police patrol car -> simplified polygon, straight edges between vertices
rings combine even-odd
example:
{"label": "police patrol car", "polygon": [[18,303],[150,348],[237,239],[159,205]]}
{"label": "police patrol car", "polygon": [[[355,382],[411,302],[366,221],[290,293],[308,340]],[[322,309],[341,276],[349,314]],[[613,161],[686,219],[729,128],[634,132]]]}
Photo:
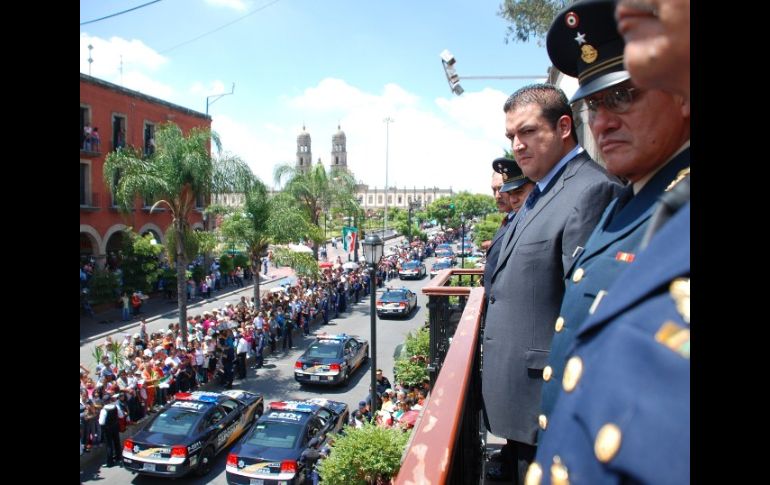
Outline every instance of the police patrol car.
{"label": "police patrol car", "polygon": [[122,455],[125,468],[135,473],[160,476],[180,477],[193,470],[200,476],[207,474],[211,468],[213,457],[237,439],[263,412],[263,396],[240,390],[229,390],[222,393],[206,392],[176,393],[174,401],[168,404],[137,433],[131,438],[125,440]]}
{"label": "police patrol car", "polygon": [[301,384],[342,384],[346,383],[350,375],[368,359],[369,348],[368,341],[357,336],[343,334],[338,335],[324,334],[319,334],[316,339],[300,357],[295,363],[295,380]]}
{"label": "police patrol car", "polygon": [[271,402],[268,410],[232,449],[227,458],[226,471],[227,483],[233,485],[287,485],[302,484],[307,478],[310,469],[301,458],[304,451],[309,448],[320,449],[324,444],[329,433],[338,433],[349,419],[349,412],[347,404],[325,399],[310,399],[303,401],[289,401]]}

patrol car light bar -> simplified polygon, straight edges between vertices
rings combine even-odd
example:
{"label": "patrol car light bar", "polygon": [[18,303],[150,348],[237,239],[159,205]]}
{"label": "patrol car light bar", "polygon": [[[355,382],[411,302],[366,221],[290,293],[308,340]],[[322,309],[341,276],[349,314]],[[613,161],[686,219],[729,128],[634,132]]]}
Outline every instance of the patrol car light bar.
{"label": "patrol car light bar", "polygon": [[330,334],[322,333],[317,335],[319,339],[332,340],[343,340],[348,337],[345,333],[339,334]]}
{"label": "patrol car light bar", "polygon": [[290,411],[311,412],[315,409],[314,405],[292,401],[279,401],[275,402],[271,402],[269,406],[271,410],[285,410]]}
{"label": "patrol car light bar", "polygon": [[175,394],[175,398],[178,400],[191,401],[196,401],[212,403],[216,403],[221,395],[215,393],[199,391],[194,391],[196,392],[188,393],[180,392]]}

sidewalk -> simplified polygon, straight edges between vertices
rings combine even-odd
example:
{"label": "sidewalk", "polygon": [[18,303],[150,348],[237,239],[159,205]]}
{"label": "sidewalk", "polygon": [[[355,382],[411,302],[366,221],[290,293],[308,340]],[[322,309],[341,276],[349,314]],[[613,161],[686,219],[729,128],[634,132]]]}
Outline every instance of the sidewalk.
{"label": "sidewalk", "polygon": [[[80,345],[117,333],[127,332],[139,326],[140,321],[143,317],[148,323],[163,318],[171,318],[178,315],[177,299],[168,300],[164,298],[162,294],[157,294],[144,301],[139,316],[126,321],[122,321],[122,309],[113,307],[92,317],[81,313],[80,320]],[[188,314],[194,309],[246,290],[250,299],[253,289],[253,284],[247,284],[242,288],[231,285],[223,290],[212,292],[212,299],[197,298],[187,303]],[[287,266],[276,269],[272,267],[267,276],[261,275],[260,290],[264,291],[263,287],[270,283],[289,278],[295,277],[294,271]]]}

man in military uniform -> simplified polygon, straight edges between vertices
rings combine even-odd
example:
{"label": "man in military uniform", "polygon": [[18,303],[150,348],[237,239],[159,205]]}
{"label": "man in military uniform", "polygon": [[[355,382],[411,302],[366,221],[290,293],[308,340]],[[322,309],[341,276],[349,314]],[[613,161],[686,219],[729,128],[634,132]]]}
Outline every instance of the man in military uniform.
{"label": "man in military uniform", "polygon": [[505,215],[498,230],[491,240],[486,251],[486,261],[484,270],[485,302],[488,296],[491,273],[496,266],[500,249],[500,241],[505,233],[506,226],[512,221],[516,213],[523,204],[534,185],[521,171],[515,160],[502,157],[494,160],[492,164],[494,172],[492,183],[492,189],[498,210]]}
{"label": "man in military uniform", "polygon": [[[673,182],[662,197],[674,215],[655,234],[648,247],[635,256],[635,262],[622,272],[608,290],[605,298],[592,307],[592,313],[576,332],[575,338],[566,353],[568,358],[560,384],[562,391],[547,422],[547,430],[542,436],[535,462],[531,465],[526,478],[526,484],[553,483],[642,483],[673,484],[690,483],[690,403],[689,328],[690,324],[689,249],[690,242],[688,189],[689,177]],[[612,11],[612,2],[579,1],[565,9],[554,22],[603,16]],[[689,64],[683,64],[676,69],[689,69]]]}
{"label": "man in military uniform", "polygon": [[[689,111],[683,97],[658,90],[642,90],[634,85],[623,65],[623,41],[613,25],[614,4],[612,0],[579,1],[555,19],[547,35],[547,47],[554,66],[562,72],[579,78],[580,86],[570,103],[581,105],[588,116],[588,124],[610,173],[625,178],[629,183],[619,198],[609,205],[600,222],[566,275],[566,290],[559,317],[556,321],[548,367],[549,379],[543,385],[542,408],[538,420],[541,433],[548,428],[548,419],[560,392],[566,353],[574,341],[574,333],[605,296],[608,288],[623,270],[634,262],[658,198],[680,175],[689,171]],[[590,64],[583,61],[581,46],[589,44],[599,53],[597,59]],[[595,69],[594,64],[603,62],[605,68]],[[567,15],[574,15],[575,20],[566,22]],[[580,76],[589,69],[590,75]]]}
{"label": "man in military uniform", "polygon": [[521,88],[505,101],[506,135],[512,142],[512,152],[523,173],[536,184],[520,212],[506,229],[496,267],[491,273],[489,299],[483,341],[482,395],[491,432],[505,439],[514,456],[509,462],[510,469],[521,483],[528,465],[534,457],[543,373],[564,291],[564,276],[578,247],[583,246],[607,206],[621,188],[614,178],[588,156],[577,142],[571,111],[565,93],[551,84],[537,84]]}

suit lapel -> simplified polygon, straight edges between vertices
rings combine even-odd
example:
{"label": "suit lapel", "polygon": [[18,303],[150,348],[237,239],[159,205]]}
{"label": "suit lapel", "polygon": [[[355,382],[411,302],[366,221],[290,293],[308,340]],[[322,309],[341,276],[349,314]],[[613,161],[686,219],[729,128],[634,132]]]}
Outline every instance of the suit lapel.
{"label": "suit lapel", "polygon": [[523,233],[535,218],[565,186],[567,180],[571,178],[585,161],[590,161],[588,154],[584,151],[568,162],[560,177],[553,181],[551,188],[545,191],[535,205],[525,216],[523,220],[517,216],[511,227],[506,233],[493,277],[498,273],[505,264],[512,252],[513,248]]}

